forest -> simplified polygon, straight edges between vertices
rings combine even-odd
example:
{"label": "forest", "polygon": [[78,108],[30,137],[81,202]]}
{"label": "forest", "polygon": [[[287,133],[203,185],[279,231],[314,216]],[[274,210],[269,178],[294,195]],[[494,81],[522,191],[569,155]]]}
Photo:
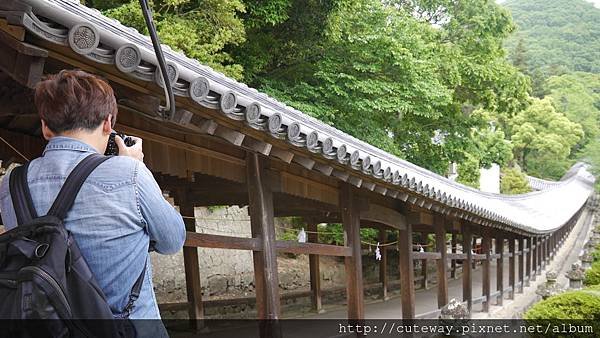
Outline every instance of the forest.
{"label": "forest", "polygon": [[[584,0],[513,0],[499,4],[492,0],[153,0],[152,6],[157,27],[162,42],[237,80],[245,83],[358,138],[418,165],[443,175],[452,161],[458,163],[459,181],[477,188],[480,169],[497,162],[503,170],[502,193],[521,193],[529,190],[524,175],[558,180],[575,161],[586,160],[600,169],[600,24],[600,10]],[[85,4],[142,32],[147,33],[138,0],[83,0]]]}

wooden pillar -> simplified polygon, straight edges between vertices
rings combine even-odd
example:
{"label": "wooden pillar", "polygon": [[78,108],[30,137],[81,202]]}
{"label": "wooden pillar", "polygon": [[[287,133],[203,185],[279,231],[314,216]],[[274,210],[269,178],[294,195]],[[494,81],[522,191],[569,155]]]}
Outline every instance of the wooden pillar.
{"label": "wooden pillar", "polygon": [[[320,270],[319,255],[314,254],[310,254],[309,257],[310,284],[311,288],[311,294],[312,308],[318,313],[322,313],[323,311],[322,307],[321,282]],[[317,223],[313,221],[308,223],[308,241],[312,243],[318,243]]]}
{"label": "wooden pillar", "polygon": [[[457,234],[453,232],[451,236],[451,251],[452,253],[456,253],[457,251]],[[456,279],[456,268],[457,266],[456,261],[457,260],[453,259],[451,261],[451,275],[450,275],[452,279]]]}
{"label": "wooden pillar", "polygon": [[510,290],[509,297],[510,299],[514,299],[515,294],[516,290],[515,273],[515,260],[516,256],[515,245],[515,239],[514,237],[510,237],[508,238],[509,250],[509,285],[511,288],[511,292]]}
{"label": "wooden pillar", "polygon": [[[204,318],[204,311],[202,301],[202,294],[200,276],[200,271],[198,253],[198,248],[194,247],[183,247],[183,254],[186,285],[186,289],[188,304],[188,316],[191,328],[195,330],[202,328],[201,320]],[[193,204],[186,199],[186,190],[179,190],[175,195],[176,199],[175,201],[179,206],[181,215],[184,216],[184,220],[186,231],[196,232],[196,223]]]}
{"label": "wooden pillar", "polygon": [[363,290],[362,267],[361,245],[360,238],[360,210],[355,188],[348,184],[342,182],[340,192],[340,203],[344,233],[345,245],[351,248],[352,256],[345,257],[345,264],[347,283],[347,304],[348,318],[353,320],[364,319],[364,295]]}
{"label": "wooden pillar", "polygon": [[533,277],[532,278],[533,272],[532,274],[533,266],[532,262],[533,250],[533,241],[532,237],[528,237],[525,239],[527,244],[527,249],[528,251],[526,257],[526,272],[527,278],[525,286],[529,286],[531,281]]}
{"label": "wooden pillar", "polygon": [[536,250],[537,256],[537,266],[535,271],[537,275],[541,275],[542,273],[543,263],[543,259],[544,245],[541,238],[537,238],[537,246]]}
{"label": "wooden pillar", "polygon": [[[379,273],[379,279],[382,284],[382,297],[384,301],[389,300],[388,291],[388,285],[387,262],[387,256],[388,256],[386,247],[380,247],[381,258],[380,262]],[[387,234],[385,229],[379,229],[379,242],[382,244],[386,242],[387,238]]]}
{"label": "wooden pillar", "polygon": [[549,262],[550,264],[550,252],[552,249],[552,236],[548,236],[547,238],[546,236],[546,264],[547,266]]}
{"label": "wooden pillar", "polygon": [[499,256],[496,261],[496,266],[497,270],[496,277],[496,282],[497,290],[499,293],[497,297],[497,305],[501,306],[503,305],[504,291],[504,283],[503,285],[504,277],[503,279],[504,273],[504,237],[501,235],[496,235],[496,252]]}
{"label": "wooden pillar", "polygon": [[485,298],[483,305],[483,311],[488,312],[490,308],[491,292],[491,280],[490,276],[491,264],[491,259],[490,255],[491,251],[491,238],[489,234],[485,231],[482,238],[482,253],[486,255],[486,259],[482,263],[482,294]]}
{"label": "wooden pillar", "polygon": [[[473,236],[471,248],[473,251],[476,248],[477,244],[477,236]],[[472,269],[475,269],[478,261],[474,260],[472,262]]]}
{"label": "wooden pillar", "polygon": [[[421,288],[425,290],[428,288],[428,273],[427,268],[428,260],[426,259],[422,259],[421,262],[421,274],[422,278],[421,283]],[[420,241],[422,245],[425,252],[429,251],[428,250],[427,242],[428,234],[427,232],[422,232],[420,236]]]}
{"label": "wooden pillar", "polygon": [[405,230],[399,230],[399,265],[400,271],[401,291],[402,313],[402,319],[413,319],[415,316],[415,298],[414,275],[413,267],[412,244],[412,225],[408,223]]}
{"label": "wooden pillar", "polygon": [[538,242],[536,237],[532,237],[532,263],[532,267],[530,280],[535,282],[538,269],[537,265],[538,249],[539,247]]}
{"label": "wooden pillar", "polygon": [[471,312],[472,308],[472,245],[472,233],[469,225],[463,223],[462,228],[462,249],[464,254],[466,254],[466,259],[462,261],[462,266],[463,274],[462,272],[463,286],[463,301],[466,301],[469,312]]}
{"label": "wooden pillar", "polygon": [[262,320],[259,325],[261,337],[282,337],[281,328],[276,321],[280,316],[280,304],[275,235],[273,201],[273,195],[265,174],[265,161],[255,153],[248,152],[246,160],[247,183],[249,198],[249,206],[248,211],[250,216],[252,237],[260,239],[262,243],[262,251],[253,251],[253,257],[255,280],[256,304],[258,319]]}
{"label": "wooden pillar", "polygon": [[521,236],[519,236],[518,239],[519,246],[518,246],[520,253],[518,257],[518,271],[519,289],[519,293],[523,293],[524,286],[525,282],[524,271],[525,271],[524,266],[525,249],[524,242],[524,238]]}
{"label": "wooden pillar", "polygon": [[442,216],[435,216],[435,222],[436,232],[435,237],[436,247],[436,251],[440,253],[440,259],[437,260],[437,275],[438,297],[437,295],[438,303],[438,308],[441,308],[448,303],[448,290],[447,257],[446,236],[445,221]]}

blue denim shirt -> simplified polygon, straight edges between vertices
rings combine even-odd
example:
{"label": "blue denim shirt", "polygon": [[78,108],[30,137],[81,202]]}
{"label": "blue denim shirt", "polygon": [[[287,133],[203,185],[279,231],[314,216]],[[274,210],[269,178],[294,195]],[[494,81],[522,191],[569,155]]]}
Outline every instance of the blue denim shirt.
{"label": "blue denim shirt", "polygon": [[[146,263],[147,269],[140,295],[131,314],[131,319],[158,319],[160,316],[152,284],[152,271],[148,253],[149,241],[155,241],[154,249],[160,254],[174,254],[182,248],[185,237],[185,228],[181,215],[165,200],[157,183],[148,169],[142,162],[126,156],[116,156],[99,165],[85,182],[64,222],[65,226],[73,235],[83,255],[105,294],[114,314],[120,313],[126,304],[132,287]],[[92,146],[75,139],[64,137],[53,137],[47,145],[42,157],[32,160],[27,175],[32,197],[38,215],[45,215],[69,173],[83,158],[96,151]],[[9,189],[9,178],[7,174],[0,185],[0,208],[5,227],[9,230],[17,225]]]}

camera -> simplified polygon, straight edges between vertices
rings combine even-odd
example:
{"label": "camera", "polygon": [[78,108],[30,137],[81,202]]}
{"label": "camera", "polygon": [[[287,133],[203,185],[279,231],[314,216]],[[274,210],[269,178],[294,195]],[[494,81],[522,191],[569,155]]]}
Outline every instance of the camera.
{"label": "camera", "polygon": [[118,146],[116,143],[115,138],[117,135],[121,137],[127,147],[133,146],[136,142],[132,137],[125,135],[121,133],[117,133],[116,131],[112,131],[109,137],[107,147],[105,153],[105,155],[109,156],[110,155],[118,155],[119,151]]}

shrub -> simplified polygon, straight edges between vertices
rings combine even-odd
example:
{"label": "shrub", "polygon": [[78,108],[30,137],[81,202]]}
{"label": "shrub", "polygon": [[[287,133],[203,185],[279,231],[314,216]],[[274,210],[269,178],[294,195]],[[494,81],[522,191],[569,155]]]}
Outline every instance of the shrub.
{"label": "shrub", "polygon": [[[595,285],[593,288],[575,291],[570,291],[551,297],[536,304],[532,307],[523,315],[528,325],[539,325],[545,327],[551,324],[555,327],[565,323],[565,320],[579,320],[576,324],[588,325],[592,327],[592,333],[600,332],[600,292]],[[552,337],[589,337],[590,333],[580,334],[567,333],[562,335],[552,335]],[[536,337],[545,335],[532,335]]]}
{"label": "shrub", "polygon": [[503,168],[503,174],[501,180],[501,185],[500,189],[502,194],[519,194],[526,193],[531,191],[528,181],[524,173],[523,173],[517,168]]}
{"label": "shrub", "polygon": [[[551,297],[536,304],[527,311],[523,317],[527,320],[554,319],[587,319],[600,320],[600,292],[593,290],[583,289],[585,290],[570,291]],[[599,330],[594,332],[600,332],[600,321],[599,324]]]}
{"label": "shrub", "polygon": [[588,286],[589,285],[599,285],[600,283],[600,261],[593,263],[591,268],[587,270],[585,274],[584,285]]}

